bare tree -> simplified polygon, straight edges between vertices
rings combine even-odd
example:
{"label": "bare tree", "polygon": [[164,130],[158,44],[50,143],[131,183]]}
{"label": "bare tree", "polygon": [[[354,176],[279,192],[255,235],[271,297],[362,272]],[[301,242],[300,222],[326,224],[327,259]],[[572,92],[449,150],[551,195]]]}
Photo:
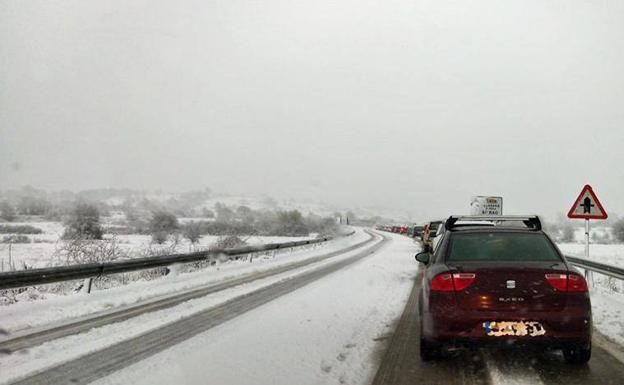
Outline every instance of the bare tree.
{"label": "bare tree", "polygon": [[110,262],[120,258],[123,254],[116,238],[101,240],[86,239],[78,237],[74,237],[66,240],[59,244],[55,251],[54,256],[58,264],[63,265]]}
{"label": "bare tree", "polygon": [[191,222],[187,224],[186,224],[183,229],[183,233],[184,237],[190,241],[192,245],[199,242],[199,241],[201,237],[201,226],[199,223],[195,222]]}

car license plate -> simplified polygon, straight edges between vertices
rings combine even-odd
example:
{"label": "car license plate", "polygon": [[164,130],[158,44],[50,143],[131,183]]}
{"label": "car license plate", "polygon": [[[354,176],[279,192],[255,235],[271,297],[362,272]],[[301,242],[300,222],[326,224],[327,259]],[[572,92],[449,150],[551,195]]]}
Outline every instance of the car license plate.
{"label": "car license plate", "polygon": [[504,321],[485,321],[483,325],[486,335],[495,337],[506,336],[532,336],[530,337],[545,335],[546,333],[545,329],[539,322],[531,321],[522,321],[518,322]]}

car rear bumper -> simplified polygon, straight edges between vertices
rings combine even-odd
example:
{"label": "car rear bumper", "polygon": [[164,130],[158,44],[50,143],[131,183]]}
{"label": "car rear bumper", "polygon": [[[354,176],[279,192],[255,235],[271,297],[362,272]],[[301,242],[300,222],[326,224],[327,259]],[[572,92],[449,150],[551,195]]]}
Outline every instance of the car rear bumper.
{"label": "car rear bumper", "polygon": [[434,341],[452,348],[464,348],[485,347],[508,348],[522,348],[524,347],[550,349],[561,349],[577,347],[581,346],[586,348],[591,345],[590,341],[583,338],[574,338],[570,339],[556,338],[535,338],[517,337],[515,338],[492,337],[488,338],[455,338],[439,340]]}
{"label": "car rear bumper", "polygon": [[[533,315],[527,314],[523,315],[513,312],[506,313],[502,312],[477,313],[473,312],[456,311],[442,314],[423,313],[422,321],[423,338],[435,342],[453,345],[497,345],[506,346],[529,345],[540,345],[558,348],[574,345],[589,346],[591,341],[591,332],[592,328],[591,315],[572,311],[545,312]],[[546,334],[537,336],[491,336],[487,334],[483,323],[488,321],[538,321],[543,327]]]}

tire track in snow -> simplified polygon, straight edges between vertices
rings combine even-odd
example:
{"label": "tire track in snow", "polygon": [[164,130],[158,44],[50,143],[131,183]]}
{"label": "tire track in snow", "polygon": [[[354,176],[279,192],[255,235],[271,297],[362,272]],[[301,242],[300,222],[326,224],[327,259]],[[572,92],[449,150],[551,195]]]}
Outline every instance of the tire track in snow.
{"label": "tire track in snow", "polygon": [[511,352],[499,351],[495,358],[491,350],[483,352],[485,363],[492,383],[498,385],[544,385],[539,375],[532,365],[535,359],[523,355],[521,360],[517,360],[514,356],[518,356],[519,352]]}
{"label": "tire track in snow", "polygon": [[419,355],[420,343],[418,304],[419,300],[420,282],[423,272],[422,268],[416,277],[412,290],[404,311],[399,321],[371,385],[406,385],[410,384],[427,385],[441,385],[464,384],[479,385],[490,384],[490,378],[485,367],[483,357],[478,352],[461,352],[459,357],[448,357],[432,362],[422,362]]}
{"label": "tire track in snow", "polygon": [[382,236],[381,240],[372,246],[348,258],[296,276],[275,283],[253,292],[232,299],[220,305],[198,313],[194,315],[147,332],[133,338],[78,358],[69,362],[47,369],[12,383],[21,385],[32,384],[86,384],[141,360],[264,304],[328,275],[362,259],[377,251],[388,241],[388,237]]}
{"label": "tire track in snow", "polygon": [[52,340],[87,331],[91,329],[116,322],[120,322],[143,314],[169,308],[187,301],[255,281],[307,266],[348,252],[357,249],[375,240],[369,232],[370,238],[345,248],[300,261],[291,263],[264,271],[249,274],[196,288],[179,293],[160,296],[137,304],[137,303],[60,322],[50,325],[25,330],[8,337],[0,342],[0,352],[11,354]]}

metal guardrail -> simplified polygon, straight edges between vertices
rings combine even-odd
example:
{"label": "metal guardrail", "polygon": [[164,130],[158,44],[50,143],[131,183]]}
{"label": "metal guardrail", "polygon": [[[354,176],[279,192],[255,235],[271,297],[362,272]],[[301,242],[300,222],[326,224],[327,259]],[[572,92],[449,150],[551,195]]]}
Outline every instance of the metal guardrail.
{"label": "metal guardrail", "polygon": [[[0,289],[5,289],[25,287],[74,280],[91,278],[100,276],[169,266],[174,264],[187,263],[208,260],[212,257],[223,255],[231,257],[248,254],[316,244],[334,239],[334,237],[324,237],[316,239],[267,244],[228,249],[217,249],[201,251],[191,253],[177,254],[131,259],[106,263],[90,264],[84,264],[56,267],[24,270],[0,273]],[[354,231],[345,235],[352,235]]]}
{"label": "metal guardrail", "polygon": [[585,259],[570,256],[566,256],[566,260],[572,264],[587,271],[590,271],[602,274],[622,280],[624,280],[624,269],[617,267],[596,262]]}

